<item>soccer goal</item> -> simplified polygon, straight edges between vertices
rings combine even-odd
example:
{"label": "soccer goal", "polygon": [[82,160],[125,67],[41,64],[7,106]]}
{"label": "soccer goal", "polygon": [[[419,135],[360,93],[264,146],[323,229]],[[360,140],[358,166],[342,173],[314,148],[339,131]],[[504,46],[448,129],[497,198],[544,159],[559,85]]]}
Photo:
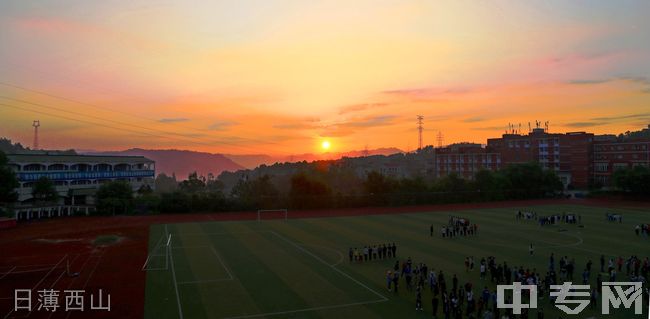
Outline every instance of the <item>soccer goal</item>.
{"label": "soccer goal", "polygon": [[169,253],[171,248],[172,234],[167,234],[161,236],[157,242],[153,249],[148,255],[143,265],[142,269],[143,271],[154,270],[167,270],[169,265]]}
{"label": "soccer goal", "polygon": [[[286,220],[288,219],[288,210],[286,209],[265,209],[261,210],[257,210],[257,222],[261,221],[263,215],[271,216],[271,218],[276,219],[282,218]],[[278,218],[277,216],[282,216]]]}

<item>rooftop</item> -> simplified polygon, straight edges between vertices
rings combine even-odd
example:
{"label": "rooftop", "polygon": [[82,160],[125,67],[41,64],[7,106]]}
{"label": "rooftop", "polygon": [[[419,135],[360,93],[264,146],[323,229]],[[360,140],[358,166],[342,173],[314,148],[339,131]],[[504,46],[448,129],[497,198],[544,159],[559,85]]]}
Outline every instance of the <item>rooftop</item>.
{"label": "rooftop", "polygon": [[34,162],[61,163],[91,162],[94,163],[136,163],[149,162],[153,163],[154,161],[143,156],[119,156],[97,155],[67,155],[33,154],[7,154],[8,162],[15,162],[19,163]]}

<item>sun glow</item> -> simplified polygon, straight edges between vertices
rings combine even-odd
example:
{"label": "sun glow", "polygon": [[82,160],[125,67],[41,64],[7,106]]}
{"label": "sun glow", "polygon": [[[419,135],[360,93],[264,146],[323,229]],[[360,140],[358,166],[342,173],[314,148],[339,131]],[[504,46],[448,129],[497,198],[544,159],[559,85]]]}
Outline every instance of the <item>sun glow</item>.
{"label": "sun glow", "polygon": [[321,148],[326,151],[330,149],[331,147],[331,143],[327,140],[323,140],[321,144]]}

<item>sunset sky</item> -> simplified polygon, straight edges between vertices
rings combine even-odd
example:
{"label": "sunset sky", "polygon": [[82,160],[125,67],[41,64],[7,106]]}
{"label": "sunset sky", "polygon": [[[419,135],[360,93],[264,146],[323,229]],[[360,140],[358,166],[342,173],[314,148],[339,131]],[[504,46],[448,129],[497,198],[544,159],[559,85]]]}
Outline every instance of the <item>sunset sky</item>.
{"label": "sunset sky", "polygon": [[238,154],[264,153],[273,155],[321,152],[324,139],[330,142],[332,152],[384,147],[417,148],[416,115],[425,116],[424,143],[436,144],[436,134],[441,130],[445,143],[464,141],[484,143],[487,138],[501,135],[509,123],[520,123],[526,131],[529,121],[549,121],[552,132],[580,131],[617,133],[646,127],[650,122],[650,1],[379,1],[130,1],[1,1],[0,6],[0,135],[31,145],[33,119],[41,120],[41,147],[113,150],[132,148],[174,148]]}

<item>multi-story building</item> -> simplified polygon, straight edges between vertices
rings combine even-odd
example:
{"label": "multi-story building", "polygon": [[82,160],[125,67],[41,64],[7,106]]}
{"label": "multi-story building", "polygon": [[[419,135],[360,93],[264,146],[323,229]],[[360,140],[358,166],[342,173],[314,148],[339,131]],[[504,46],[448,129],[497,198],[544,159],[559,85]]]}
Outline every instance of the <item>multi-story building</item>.
{"label": "multi-story building", "polygon": [[480,144],[470,143],[458,143],[435,149],[434,165],[435,177],[442,177],[450,174],[455,173],[461,177],[468,179],[473,179],[476,173],[482,169],[494,171],[498,170],[501,166],[501,157],[499,153],[489,152]]}
{"label": "multi-story building", "polygon": [[518,134],[505,134],[500,138],[488,139],[488,151],[500,154],[503,165],[518,163],[535,162],[539,163],[542,168],[554,170],[567,188],[571,186],[582,188],[588,186],[592,164],[591,155],[592,157],[591,146],[593,142],[593,134],[582,132],[574,132],[563,134],[546,132],[543,128],[535,128],[528,135]]}
{"label": "multi-story building", "polygon": [[593,157],[594,163],[593,174],[593,178],[596,183],[604,186],[608,186],[612,184],[612,175],[616,170],[638,166],[643,166],[650,167],[650,139],[634,138],[630,139],[622,138],[617,138],[613,136],[598,136],[593,146]]}
{"label": "multi-story building", "polygon": [[[129,182],[135,192],[144,186],[153,188],[155,175],[155,162],[142,156],[109,156],[75,155],[23,154],[8,154],[9,165],[15,172],[20,184],[17,190],[19,204],[17,208],[17,219],[37,218],[46,215],[46,216],[72,214],[70,207],[83,207],[86,211],[94,205],[94,195],[97,189],[104,183],[115,180],[123,180]],[[36,203],[32,195],[32,188],[35,182],[42,177],[46,177],[53,182],[60,199],[58,203],[51,204],[46,208],[42,207]]]}

